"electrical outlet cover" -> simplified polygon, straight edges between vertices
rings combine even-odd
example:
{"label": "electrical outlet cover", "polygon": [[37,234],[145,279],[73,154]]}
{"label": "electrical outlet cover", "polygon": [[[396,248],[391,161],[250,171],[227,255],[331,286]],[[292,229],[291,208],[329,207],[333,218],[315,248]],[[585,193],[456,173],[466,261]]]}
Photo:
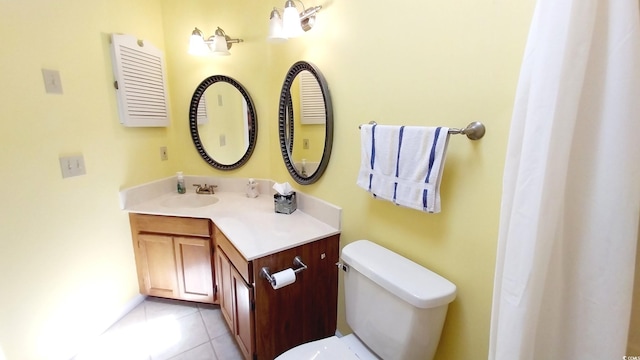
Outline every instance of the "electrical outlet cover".
{"label": "electrical outlet cover", "polygon": [[162,146],[161,148],[160,146],[160,152],[161,160],[163,161],[168,160],[168,153],[167,148],[166,146]]}
{"label": "electrical outlet cover", "polygon": [[62,88],[61,80],[59,72],[60,71],[47,69],[42,69],[42,72],[45,88],[46,93],[61,94],[63,93]]}

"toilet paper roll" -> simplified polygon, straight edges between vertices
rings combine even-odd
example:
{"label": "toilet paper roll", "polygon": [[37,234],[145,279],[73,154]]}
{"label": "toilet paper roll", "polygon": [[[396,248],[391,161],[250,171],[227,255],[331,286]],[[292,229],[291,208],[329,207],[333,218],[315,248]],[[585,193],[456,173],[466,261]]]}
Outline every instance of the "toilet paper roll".
{"label": "toilet paper roll", "polygon": [[291,284],[296,281],[296,274],[293,269],[289,268],[273,274],[272,275],[274,282],[271,284],[274,289],[278,289]]}

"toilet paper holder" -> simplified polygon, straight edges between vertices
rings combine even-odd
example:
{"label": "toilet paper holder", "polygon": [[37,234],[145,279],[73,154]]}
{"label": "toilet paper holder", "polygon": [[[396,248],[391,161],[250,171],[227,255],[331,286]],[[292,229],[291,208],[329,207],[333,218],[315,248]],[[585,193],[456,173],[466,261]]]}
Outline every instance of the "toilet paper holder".
{"label": "toilet paper holder", "polygon": [[[301,271],[305,270],[308,268],[306,264],[304,264],[299,256],[296,256],[293,260],[293,262],[294,266],[298,266],[298,268],[292,270],[296,273],[296,274]],[[271,276],[270,269],[267,267],[262,267],[260,273],[260,275],[268,280],[271,284],[273,287],[275,284],[275,280],[272,275]]]}

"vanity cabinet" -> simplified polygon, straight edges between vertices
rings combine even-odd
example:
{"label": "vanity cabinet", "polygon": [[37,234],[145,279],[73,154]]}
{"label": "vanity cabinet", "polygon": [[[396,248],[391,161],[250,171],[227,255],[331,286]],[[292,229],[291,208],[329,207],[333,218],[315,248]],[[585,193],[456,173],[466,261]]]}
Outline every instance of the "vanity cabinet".
{"label": "vanity cabinet", "polygon": [[[339,235],[328,236],[299,246],[250,260],[245,259],[229,239],[209,219],[203,219],[130,213],[130,219],[135,256],[141,293],[153,296],[219,304],[223,316],[245,359],[271,360],[286,351],[300,344],[334,335],[337,320],[338,269],[335,265],[339,256]],[[290,268],[297,268],[293,260],[298,256],[308,269],[297,272],[295,282],[276,291],[264,276],[260,276],[262,268],[268,268],[271,274]]]}
{"label": "vanity cabinet", "polygon": [[209,303],[215,303],[214,295],[212,244],[212,226],[210,220],[202,219],[138,214],[130,213],[130,219],[131,229],[140,290],[142,294],[161,297]]}
{"label": "vanity cabinet", "polygon": [[[287,350],[303,343],[334,335],[336,329],[337,309],[338,274],[336,265],[339,255],[339,235],[335,235],[300,246],[250,261],[246,260],[220,230],[214,226],[214,235],[216,246],[216,279],[219,290],[219,299],[222,313],[246,359],[273,359]],[[293,284],[274,290],[266,278],[260,276],[261,268],[266,267],[273,273],[289,268],[295,268],[293,260],[298,255],[308,268],[297,273],[296,280]]]}

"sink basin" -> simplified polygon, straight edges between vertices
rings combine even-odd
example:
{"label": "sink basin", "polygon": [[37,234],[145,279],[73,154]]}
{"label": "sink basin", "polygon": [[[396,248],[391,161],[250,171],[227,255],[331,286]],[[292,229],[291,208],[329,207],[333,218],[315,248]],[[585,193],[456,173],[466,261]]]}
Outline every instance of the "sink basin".
{"label": "sink basin", "polygon": [[177,194],[166,199],[161,202],[161,206],[171,208],[196,208],[208,206],[212,205],[218,202],[220,199],[212,195],[194,194]]}

